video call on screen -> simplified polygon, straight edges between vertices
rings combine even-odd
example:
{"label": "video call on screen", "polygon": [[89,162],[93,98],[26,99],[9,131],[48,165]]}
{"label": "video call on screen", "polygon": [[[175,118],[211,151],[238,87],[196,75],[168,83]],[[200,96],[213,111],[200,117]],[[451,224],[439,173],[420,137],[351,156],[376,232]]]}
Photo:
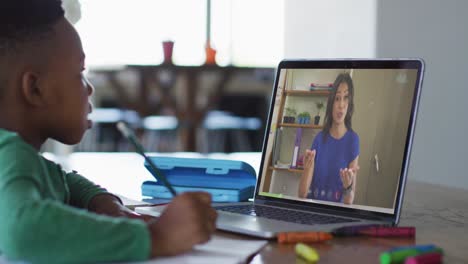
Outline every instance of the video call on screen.
{"label": "video call on screen", "polygon": [[[265,159],[263,166],[259,194],[273,197],[350,207],[377,212],[393,213],[403,162],[418,71],[414,69],[282,69],[278,78],[267,142]],[[315,149],[314,165],[310,185],[304,185],[302,194],[299,187],[307,167],[306,149]],[[353,180],[353,199],[349,199],[349,190],[344,185],[349,182],[340,177],[340,168],[344,169],[352,165],[357,166]],[[342,131],[344,126],[346,133],[336,139],[330,131]]]}

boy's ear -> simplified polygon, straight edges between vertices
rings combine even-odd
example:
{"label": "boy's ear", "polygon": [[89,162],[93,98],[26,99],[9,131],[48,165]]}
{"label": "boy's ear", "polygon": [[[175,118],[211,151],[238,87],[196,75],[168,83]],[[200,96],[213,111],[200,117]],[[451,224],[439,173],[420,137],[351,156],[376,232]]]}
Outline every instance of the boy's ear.
{"label": "boy's ear", "polygon": [[25,71],[21,77],[21,93],[26,103],[32,106],[38,107],[46,105],[46,95],[45,86],[41,85],[39,73],[32,71]]}

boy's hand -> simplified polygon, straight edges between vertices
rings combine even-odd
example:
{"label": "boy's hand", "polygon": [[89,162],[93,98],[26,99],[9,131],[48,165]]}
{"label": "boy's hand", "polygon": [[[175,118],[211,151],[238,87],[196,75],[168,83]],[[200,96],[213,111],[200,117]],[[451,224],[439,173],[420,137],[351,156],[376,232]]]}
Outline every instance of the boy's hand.
{"label": "boy's hand", "polygon": [[152,245],[151,257],[170,255],[174,255],[188,251],[192,249],[194,245],[207,242],[216,228],[215,224],[217,216],[216,212],[211,206],[211,197],[208,193],[200,192],[188,192],[176,196],[158,219],[149,223],[149,230],[151,235]]}
{"label": "boy's hand", "polygon": [[89,204],[88,209],[93,212],[100,214],[116,217],[126,217],[136,219],[140,219],[146,222],[152,221],[157,218],[152,216],[139,214],[133,211],[122,205],[119,199],[112,195],[108,194],[99,194],[92,198]]}
{"label": "boy's hand", "polygon": [[89,203],[88,207],[89,211],[105,215],[117,217],[121,216],[125,216],[124,212],[126,208],[121,204],[120,200],[115,197],[115,196],[105,193],[103,194],[99,194],[93,197]]}

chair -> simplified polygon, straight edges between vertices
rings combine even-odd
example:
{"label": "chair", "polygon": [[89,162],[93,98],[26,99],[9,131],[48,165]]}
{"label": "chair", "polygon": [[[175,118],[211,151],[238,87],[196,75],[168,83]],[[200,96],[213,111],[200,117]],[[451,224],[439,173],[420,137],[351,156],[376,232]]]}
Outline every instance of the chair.
{"label": "chair", "polygon": [[248,152],[253,151],[253,147],[246,131],[254,131],[260,129],[262,125],[260,118],[252,117],[245,118],[233,115],[232,113],[223,111],[210,111],[206,116],[203,122],[203,127],[205,130],[205,140],[206,140],[204,152]]}
{"label": "chair", "polygon": [[101,151],[105,152],[126,151],[130,151],[130,145],[117,129],[116,124],[121,121],[125,122],[132,127],[135,128],[140,127],[141,119],[137,112],[132,110],[127,110],[115,108],[95,108],[89,117],[93,122],[93,127],[88,131],[86,133],[80,144],[76,146],[76,151]]}
{"label": "chair", "polygon": [[146,151],[155,152],[174,152],[182,150],[178,135],[177,129],[179,125],[178,119],[174,116],[150,116],[143,118],[142,123],[143,133],[143,137],[142,142],[146,149]]}
{"label": "chair", "polygon": [[233,95],[223,95],[220,99],[216,110],[208,111],[202,124],[203,135],[201,147],[201,152],[244,152],[261,151],[263,140],[264,122],[267,113],[265,96],[255,95],[231,94]]}

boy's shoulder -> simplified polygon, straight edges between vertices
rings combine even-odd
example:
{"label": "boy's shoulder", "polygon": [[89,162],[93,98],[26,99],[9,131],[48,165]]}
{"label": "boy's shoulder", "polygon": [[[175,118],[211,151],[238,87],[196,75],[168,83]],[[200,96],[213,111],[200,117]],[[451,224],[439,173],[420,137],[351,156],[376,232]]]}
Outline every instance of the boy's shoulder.
{"label": "boy's shoulder", "polygon": [[[18,152],[33,153],[37,155],[37,151],[30,145],[25,142],[16,132],[8,131],[9,130],[0,129],[0,154],[7,154],[14,155]],[[12,153],[8,153],[8,151],[13,151]]]}
{"label": "boy's shoulder", "polygon": [[4,179],[9,176],[12,177],[15,175],[29,175],[34,170],[40,170],[44,163],[43,163],[45,159],[30,145],[25,142],[17,133],[0,129],[0,177]]}

